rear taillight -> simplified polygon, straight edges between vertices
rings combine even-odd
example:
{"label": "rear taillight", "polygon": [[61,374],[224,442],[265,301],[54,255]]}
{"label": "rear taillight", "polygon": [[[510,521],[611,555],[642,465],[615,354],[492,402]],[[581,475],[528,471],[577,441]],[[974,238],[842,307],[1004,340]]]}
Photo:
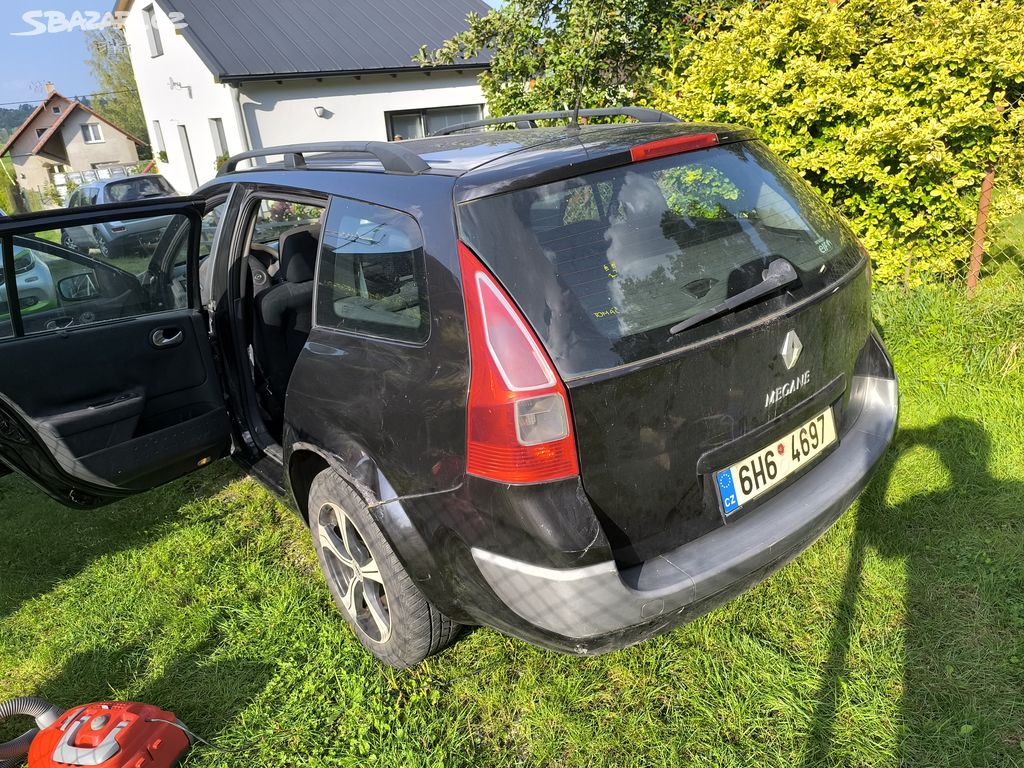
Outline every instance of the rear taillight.
{"label": "rear taillight", "polygon": [[459,251],[467,315],[472,370],[468,401],[467,473],[504,483],[523,484],[557,480],[577,476],[579,467],[566,390],[532,330],[499,284],[470,249],[460,242]]}
{"label": "rear taillight", "polygon": [[631,148],[630,153],[633,161],[641,161],[653,159],[715,146],[719,145],[719,139],[716,133],[704,133],[667,138],[639,145]]}

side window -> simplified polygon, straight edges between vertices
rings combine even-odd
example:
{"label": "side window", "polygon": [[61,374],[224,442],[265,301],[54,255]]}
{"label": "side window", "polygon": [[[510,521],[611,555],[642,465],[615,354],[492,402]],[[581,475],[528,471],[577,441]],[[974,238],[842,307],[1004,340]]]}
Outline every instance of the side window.
{"label": "side window", "polygon": [[[149,270],[159,244],[168,228],[189,230],[194,225],[186,216],[179,215],[110,221],[100,221],[88,225],[16,235],[11,239],[17,300],[17,312],[25,336],[159,312],[177,304],[172,275],[154,276]],[[13,325],[7,280],[0,287],[0,335],[9,335]]]}
{"label": "side window", "polygon": [[[188,307],[188,290],[187,263],[190,230],[186,225],[181,231],[175,234],[171,246],[173,257],[170,262],[173,273],[171,284],[171,296],[174,309],[183,309]],[[217,232],[227,204],[226,200],[207,210],[202,219],[198,257],[200,273],[200,287],[206,285],[203,276],[212,266],[212,261],[208,261]],[[204,294],[201,299],[204,306],[209,299]]]}
{"label": "side window", "polygon": [[[244,251],[248,266],[247,290],[254,296],[286,282],[295,286],[305,284],[303,290],[290,294],[289,311],[305,306],[299,313],[300,318],[292,317],[289,322],[294,321],[305,327],[307,335],[312,325],[312,301],[315,271],[324,206],[280,198],[262,198],[250,204],[245,214],[250,235]],[[201,286],[208,284],[201,278]]]}
{"label": "side window", "polygon": [[91,187],[76,190],[69,201],[68,207],[75,208],[96,205],[98,194],[98,189]]}
{"label": "side window", "polygon": [[319,207],[277,199],[264,199],[260,203],[256,214],[252,241],[256,244],[267,245],[276,248],[278,240],[282,234],[297,227],[304,227],[318,224],[324,209]]}
{"label": "side window", "polygon": [[408,214],[381,207],[335,197],[331,204],[324,229],[317,290],[316,325],[410,342],[424,342],[429,334],[429,326],[422,235],[414,218]]}

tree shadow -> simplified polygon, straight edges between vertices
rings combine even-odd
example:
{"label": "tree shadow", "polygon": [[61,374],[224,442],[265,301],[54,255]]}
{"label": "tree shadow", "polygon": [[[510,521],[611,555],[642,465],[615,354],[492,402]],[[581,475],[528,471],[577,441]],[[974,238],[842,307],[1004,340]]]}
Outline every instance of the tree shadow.
{"label": "tree shadow", "polygon": [[[907,586],[901,711],[900,766],[1019,765],[1024,728],[1010,725],[1024,704],[1024,674],[1015,652],[1024,651],[1021,638],[1024,621],[1024,583],[1020,568],[1024,521],[1020,512],[1024,484],[997,480],[989,471],[991,440],[979,423],[961,418],[948,418],[928,428],[902,431],[859,503],[845,580],[829,640],[830,653],[824,666],[803,766],[837,765],[835,732],[846,680],[851,676],[851,648],[858,631],[857,604],[863,581],[865,560],[871,554],[906,560]],[[942,489],[905,498],[890,506],[887,500],[896,463],[905,453],[922,446],[935,451],[950,476]]]}
{"label": "tree shadow", "polygon": [[176,519],[176,514],[185,504],[216,493],[242,475],[230,462],[221,462],[212,467],[174,482],[157,491],[135,496],[101,509],[89,511],[72,510],[55,502],[19,476],[9,475],[0,479],[0,620],[16,611],[23,603],[48,592],[59,583],[76,575],[97,559],[141,546],[157,539],[164,527]]}
{"label": "tree shadow", "polygon": [[[247,660],[214,660],[213,656],[222,639],[212,633],[196,646],[178,654],[169,662],[161,664],[159,675],[151,675],[151,649],[141,645],[99,646],[73,656],[61,666],[60,672],[32,693],[64,709],[90,703],[115,700],[128,700],[149,703],[171,711],[183,722],[208,740],[213,740],[268,686],[274,670],[274,665]],[[0,742],[18,735],[33,724],[26,718],[17,718],[0,726]]]}

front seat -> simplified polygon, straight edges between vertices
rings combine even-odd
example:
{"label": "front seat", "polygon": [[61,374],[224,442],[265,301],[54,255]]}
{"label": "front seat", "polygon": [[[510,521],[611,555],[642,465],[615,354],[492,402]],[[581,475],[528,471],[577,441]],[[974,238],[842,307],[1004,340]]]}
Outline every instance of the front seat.
{"label": "front seat", "polygon": [[279,258],[278,283],[255,295],[255,312],[254,355],[263,377],[265,387],[271,396],[271,416],[276,419],[283,415],[284,398],[291,373],[311,331],[312,321],[315,267],[319,240],[319,224],[290,229],[282,234],[279,241]]}

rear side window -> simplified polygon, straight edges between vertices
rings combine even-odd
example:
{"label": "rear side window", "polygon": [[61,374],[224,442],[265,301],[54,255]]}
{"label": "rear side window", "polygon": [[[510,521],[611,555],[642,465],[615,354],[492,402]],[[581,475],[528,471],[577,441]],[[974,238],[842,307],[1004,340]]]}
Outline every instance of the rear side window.
{"label": "rear side window", "polygon": [[429,332],[422,235],[414,218],[403,212],[341,198],[333,198],[323,232],[321,259],[317,276],[316,325],[352,332],[410,342],[425,342]]}
{"label": "rear side window", "polygon": [[[570,377],[641,360],[704,337],[730,329],[783,308],[828,286],[862,262],[855,238],[810,187],[757,142],[742,142],[630,165],[480,200],[459,206],[460,235],[505,285],[534,327],[563,376]],[[668,329],[761,282],[767,265],[783,257],[796,268],[800,282],[755,304],[673,336]]]}

